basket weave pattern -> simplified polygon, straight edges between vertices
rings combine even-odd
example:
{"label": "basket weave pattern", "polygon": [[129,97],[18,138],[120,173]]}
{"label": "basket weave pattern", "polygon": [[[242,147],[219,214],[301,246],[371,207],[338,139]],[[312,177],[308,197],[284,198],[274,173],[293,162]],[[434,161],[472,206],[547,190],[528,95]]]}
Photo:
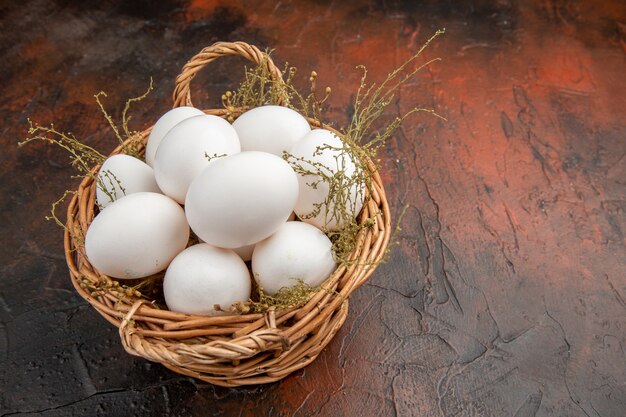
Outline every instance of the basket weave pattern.
{"label": "basket weave pattern", "polygon": [[[186,314],[160,309],[145,299],[132,296],[121,297],[108,291],[94,297],[81,286],[81,282],[97,283],[109,279],[93,267],[86,257],[83,243],[71,236],[84,236],[96,213],[96,183],[91,175],[83,179],[68,208],[64,246],[71,279],[78,293],[96,309],[103,317],[118,328],[122,344],[128,353],[161,363],[173,371],[200,379],[213,384],[229,387],[277,381],[312,362],[329,342],[344,322],[348,311],[348,296],[367,280],[386,251],[390,234],[390,212],[381,179],[373,165],[369,164],[373,177],[368,200],[357,220],[362,223],[371,218],[375,220],[375,226],[362,229],[350,265],[339,267],[310,299],[301,307],[282,310],[270,309],[264,313],[208,317]],[[173,96],[174,106],[191,105],[190,84],[195,74],[210,62],[222,56],[235,55],[266,65],[275,81],[282,82],[281,72],[268,56],[255,47],[242,42],[219,42],[204,49],[187,63],[177,78]],[[223,109],[211,109],[204,112],[226,118],[227,111]],[[140,133],[141,143],[144,147],[151,128]],[[121,153],[121,146],[115,149],[111,154]],[[318,126],[313,120],[309,120],[313,128]]]}

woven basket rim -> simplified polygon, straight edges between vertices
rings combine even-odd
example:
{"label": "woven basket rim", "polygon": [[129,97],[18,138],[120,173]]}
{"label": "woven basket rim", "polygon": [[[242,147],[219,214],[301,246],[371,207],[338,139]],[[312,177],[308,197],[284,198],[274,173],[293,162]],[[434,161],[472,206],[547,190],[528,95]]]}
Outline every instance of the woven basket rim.
{"label": "woven basket rim", "polygon": [[[95,180],[99,166],[94,167],[91,174],[84,177],[68,206],[64,245],[66,258],[72,282],[77,292],[107,320],[118,328],[122,344],[127,352],[161,363],[173,371],[194,377],[217,385],[232,386],[273,382],[310,363],[329,342],[344,322],[348,309],[348,296],[369,278],[384,255],[389,241],[391,229],[390,212],[381,177],[370,160],[367,168],[372,172],[372,184],[359,218],[360,222],[375,218],[374,226],[362,229],[350,266],[340,265],[302,307],[280,310],[270,309],[265,313],[258,313],[209,317],[161,310],[146,300],[133,296],[119,297],[110,291],[94,296],[81,286],[84,280],[94,283],[109,277],[100,273],[88,262],[82,242],[73,239],[71,231],[83,237],[95,215]],[[268,56],[253,46],[240,42],[229,43],[219,42],[204,49],[187,63],[178,77],[174,94],[174,107],[192,105],[188,83],[203,66],[220,56],[239,55],[256,62],[269,62],[270,71],[278,80],[283,81],[279,71]],[[230,113],[224,109],[207,109],[204,113],[226,118]],[[140,133],[139,152],[143,151],[151,127]],[[122,152],[122,144],[112,151],[110,155]],[[320,127],[318,122],[309,118],[312,127]]]}

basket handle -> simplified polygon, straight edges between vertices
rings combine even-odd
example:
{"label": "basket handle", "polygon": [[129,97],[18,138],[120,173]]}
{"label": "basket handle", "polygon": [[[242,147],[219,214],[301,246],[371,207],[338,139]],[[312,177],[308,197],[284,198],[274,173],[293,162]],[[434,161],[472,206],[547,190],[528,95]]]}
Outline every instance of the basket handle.
{"label": "basket handle", "polygon": [[258,65],[262,63],[266,66],[273,81],[283,83],[282,73],[276,66],[268,54],[259,50],[257,47],[244,42],[239,41],[237,42],[218,42],[205,48],[189,60],[183,67],[181,73],[177,76],[174,89],[173,96],[174,107],[187,106],[193,106],[190,93],[190,83],[197,73],[209,63],[220,57],[229,55],[240,56],[249,60]]}

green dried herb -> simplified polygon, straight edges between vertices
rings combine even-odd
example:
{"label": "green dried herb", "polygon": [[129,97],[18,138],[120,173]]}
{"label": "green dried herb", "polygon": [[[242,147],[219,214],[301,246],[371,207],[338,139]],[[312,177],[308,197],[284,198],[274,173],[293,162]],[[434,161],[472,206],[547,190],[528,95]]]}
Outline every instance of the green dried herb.
{"label": "green dried herb", "polygon": [[276,294],[272,295],[267,294],[260,285],[258,288],[258,301],[250,300],[247,304],[251,313],[264,312],[272,308],[279,310],[289,308],[302,306],[309,298],[312,294],[318,291],[320,287],[313,287],[306,283],[301,279],[293,278],[294,284],[280,289]]}
{"label": "green dried herb", "polygon": [[[329,192],[325,201],[316,204],[312,212],[301,215],[303,219],[315,217],[322,212],[327,221],[334,220],[345,226],[339,231],[325,231],[333,243],[333,251],[337,260],[343,265],[356,262],[351,255],[356,248],[359,234],[365,229],[375,225],[373,218],[360,223],[353,216],[356,203],[353,190],[367,189],[371,192],[373,175],[378,169],[378,152],[407,117],[418,112],[426,112],[442,119],[433,109],[415,107],[382,127],[378,127],[380,118],[393,101],[398,89],[420,71],[441,58],[435,58],[414,67],[413,65],[432,41],[446,31],[438,30],[415,54],[387,75],[386,79],[380,84],[367,82],[367,69],[363,66],[356,67],[363,71],[353,105],[354,111],[348,127],[340,130],[344,146],[339,149],[320,146],[317,151],[332,150],[339,153],[335,158],[338,166],[346,166],[341,161],[350,160],[356,164],[355,172],[350,175],[319,163],[286,153],[283,156],[298,174],[311,178],[309,184],[313,189],[323,182],[328,186]],[[236,91],[226,93],[221,97],[228,114],[228,120],[233,121],[236,116],[247,109],[270,104],[287,106],[314,120],[322,127],[330,125],[323,118],[322,109],[331,92],[329,86],[325,90],[325,95],[320,99],[316,94],[317,75],[314,70],[309,78],[310,90],[306,95],[300,94],[293,84],[296,69],[287,65],[283,71],[283,82],[274,78],[263,60],[259,65],[253,68],[246,68],[245,79]],[[357,192],[357,198],[363,197]]]}

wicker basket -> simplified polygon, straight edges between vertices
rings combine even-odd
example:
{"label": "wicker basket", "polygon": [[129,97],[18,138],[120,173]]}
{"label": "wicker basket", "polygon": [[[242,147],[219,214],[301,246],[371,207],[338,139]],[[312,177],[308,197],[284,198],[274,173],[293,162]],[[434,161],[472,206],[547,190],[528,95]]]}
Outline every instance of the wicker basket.
{"label": "wicker basket", "polygon": [[[91,176],[85,176],[68,207],[67,229],[76,232],[71,234],[66,230],[64,241],[66,257],[72,281],[79,294],[86,300],[107,320],[118,328],[122,344],[127,352],[160,363],[176,372],[194,377],[213,384],[229,387],[277,381],[312,362],[330,341],[345,320],[348,310],[348,298],[352,292],[366,281],[385,252],[390,237],[390,212],[380,177],[371,163],[369,168],[374,174],[369,198],[359,217],[359,222],[375,217],[375,226],[363,229],[356,249],[352,255],[355,262],[350,267],[340,266],[323,285],[323,289],[313,294],[303,307],[276,311],[272,309],[265,313],[211,317],[191,315],[160,309],[145,299],[106,292],[95,296],[84,289],[86,282],[99,283],[109,279],[94,268],[86,257],[83,243],[71,236],[84,236],[95,214],[96,185]],[[242,42],[227,43],[220,42],[204,49],[186,64],[177,79],[173,97],[175,106],[192,105],[189,84],[197,72],[210,62],[220,57],[230,55],[241,56],[257,64],[263,61],[276,81],[282,82],[281,72],[268,56],[255,47]],[[226,118],[226,109],[212,109],[204,112]],[[141,132],[141,139],[144,146],[151,129]],[[111,154],[122,151],[119,146]],[[317,125],[310,119],[311,126]]]}

